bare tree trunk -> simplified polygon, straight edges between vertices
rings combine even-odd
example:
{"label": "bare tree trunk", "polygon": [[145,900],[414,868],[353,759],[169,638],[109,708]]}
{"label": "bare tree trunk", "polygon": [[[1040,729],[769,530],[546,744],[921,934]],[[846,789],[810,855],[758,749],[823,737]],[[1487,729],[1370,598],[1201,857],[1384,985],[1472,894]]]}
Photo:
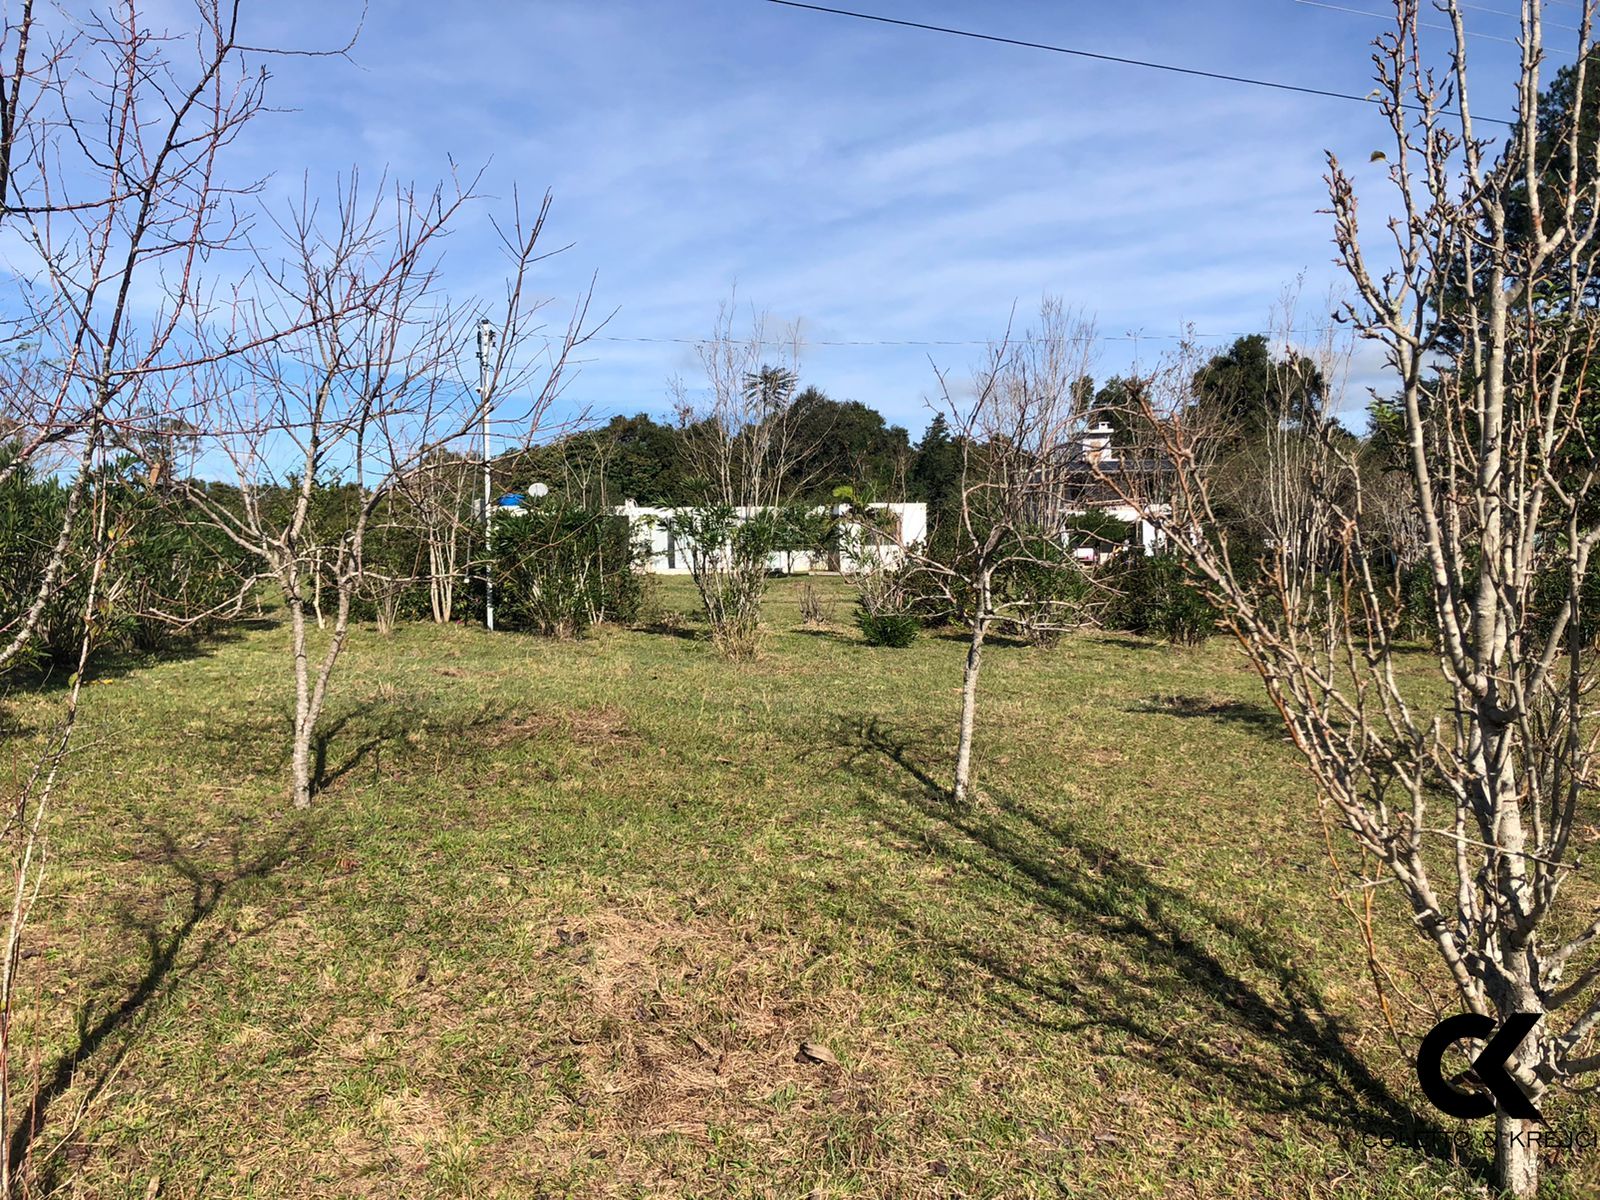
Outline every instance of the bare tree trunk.
{"label": "bare tree trunk", "polygon": [[292,743],[292,800],[296,808],[303,809],[310,807],[314,785],[312,753],[312,741],[315,725],[315,715],[312,711],[312,694],[309,677],[308,632],[305,600],[299,595],[297,579],[287,588],[290,613],[296,691]]}
{"label": "bare tree trunk", "polygon": [[965,803],[968,798],[971,769],[971,752],[974,732],[978,685],[984,643],[989,623],[988,615],[980,614],[972,621],[971,634],[964,672],[955,774],[952,796],[957,804]]}
{"label": "bare tree trunk", "polygon": [[321,547],[314,550],[311,558],[313,583],[312,605],[318,629],[325,629],[325,619],[321,602],[323,579],[322,572]]}
{"label": "bare tree trunk", "polygon": [[0,1197],[12,1197],[27,1166],[28,1150],[26,1142],[14,1162],[11,1135],[15,1120],[12,1088],[15,1004],[24,933],[43,882],[46,833],[44,824],[75,729],[94,633],[93,619],[106,560],[106,522],[103,504],[94,528],[95,552],[83,613],[76,670],[72,676],[63,718],[49,745],[39,756],[13,803],[6,828],[12,859],[11,902],[0,960]]}
{"label": "bare tree trunk", "polygon": [[1062,515],[1066,507],[1067,469],[1078,449],[1085,418],[1076,399],[1078,385],[1087,375],[1096,340],[1092,325],[1048,295],[1041,304],[1037,328],[1014,338],[1010,323],[1002,340],[991,344],[969,387],[954,389],[947,374],[935,367],[944,406],[960,444],[960,477],[948,537],[908,546],[899,521],[888,521],[872,535],[896,547],[896,560],[938,591],[947,613],[960,614],[970,627],[970,645],[965,665],[952,800],[966,803],[971,789],[971,756],[983,646],[990,628],[999,625],[1039,631],[1062,620],[1049,615],[1049,590],[1038,594],[1016,584],[1018,570],[1039,577],[1062,577],[1082,570],[1064,550]]}
{"label": "bare tree trunk", "polygon": [[455,565],[454,546],[448,548],[434,540],[429,547],[430,566],[429,587],[432,618],[435,623],[448,624],[452,618]]}
{"label": "bare tree trunk", "polygon": [[1496,1174],[1505,1195],[1520,1200],[1530,1200],[1537,1195],[1539,1170],[1537,1143],[1529,1140],[1536,1136],[1538,1127],[1536,1123],[1511,1117],[1503,1113],[1496,1113],[1496,1143],[1495,1166]]}

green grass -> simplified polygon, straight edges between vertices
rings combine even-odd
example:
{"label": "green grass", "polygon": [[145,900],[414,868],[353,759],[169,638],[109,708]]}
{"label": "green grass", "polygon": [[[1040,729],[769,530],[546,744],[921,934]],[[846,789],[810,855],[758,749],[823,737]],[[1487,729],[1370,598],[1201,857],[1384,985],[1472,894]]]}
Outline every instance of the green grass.
{"label": "green grass", "polygon": [[[331,701],[326,788],[309,817],[286,807],[287,634],[267,624],[183,658],[105,672],[91,688],[24,970],[19,1086],[43,1096],[35,1145],[40,1186],[83,1197],[199,1196],[750,1197],[1458,1197],[1483,1179],[1482,1155],[1453,1156],[1380,1017],[1349,916],[1329,897],[1336,881],[1311,791],[1242,662],[1222,640],[1191,653],[1119,636],[1082,635],[1046,651],[1000,645],[987,658],[977,753],[980,802],[956,812],[944,801],[963,645],[931,636],[904,650],[863,646],[839,591],[837,625],[802,630],[792,582],[774,585],[762,661],[725,664],[688,619],[566,643],[426,625],[355,636]],[[1397,918],[1385,913],[1378,935],[1404,968],[1441,978]],[[1600,1182],[1593,1159],[1575,1158],[1551,1194],[1579,1194]],[[1593,1128],[1594,1117],[1571,1105],[1553,1113],[1561,1129]],[[692,594],[676,580],[662,589],[667,608],[688,612]],[[802,1040],[824,1044],[838,1063],[799,1059]],[[44,702],[20,699],[13,718],[41,720]],[[1399,1007],[1408,1035],[1432,1022]]]}

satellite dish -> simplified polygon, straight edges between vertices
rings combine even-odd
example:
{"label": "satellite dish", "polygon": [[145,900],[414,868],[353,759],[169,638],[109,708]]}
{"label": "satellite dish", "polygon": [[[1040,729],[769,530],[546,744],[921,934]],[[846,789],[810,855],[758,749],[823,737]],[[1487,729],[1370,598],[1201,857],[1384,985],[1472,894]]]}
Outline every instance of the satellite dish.
{"label": "satellite dish", "polygon": [[549,495],[549,486],[541,482],[535,482],[529,486],[527,494],[537,498],[541,498]]}

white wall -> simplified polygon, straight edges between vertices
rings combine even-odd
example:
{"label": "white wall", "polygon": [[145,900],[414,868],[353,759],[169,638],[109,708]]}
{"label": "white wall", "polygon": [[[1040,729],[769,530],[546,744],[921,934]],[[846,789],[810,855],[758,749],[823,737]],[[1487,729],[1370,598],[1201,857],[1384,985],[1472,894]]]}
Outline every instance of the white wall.
{"label": "white wall", "polygon": [[[630,501],[613,511],[628,518],[637,540],[648,543],[648,556],[642,566],[647,572],[663,574],[689,574],[688,550],[672,536],[667,526],[677,509],[639,506]],[[908,546],[927,538],[927,509],[924,503],[870,504],[871,509],[893,513],[899,519],[902,543]],[[801,552],[776,552],[769,558],[769,569],[782,572],[827,571],[831,567],[826,559]],[[902,556],[898,545],[878,547],[878,556],[885,565],[897,566]],[[841,554],[840,567],[846,573],[862,569],[862,565],[847,554]],[[746,507],[736,510],[741,519],[747,519],[761,510]],[[846,532],[859,532],[859,526],[846,524]],[[841,506],[833,511],[840,515],[846,510]],[[820,507],[816,512],[828,511]]]}

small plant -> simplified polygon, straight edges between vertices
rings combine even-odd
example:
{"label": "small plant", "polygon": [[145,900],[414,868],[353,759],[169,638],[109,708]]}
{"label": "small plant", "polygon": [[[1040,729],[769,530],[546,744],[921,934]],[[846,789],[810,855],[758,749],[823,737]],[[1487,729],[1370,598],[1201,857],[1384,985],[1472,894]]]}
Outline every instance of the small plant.
{"label": "small plant", "polygon": [[783,538],[785,527],[782,514],[772,509],[759,510],[744,517],[733,505],[719,504],[678,510],[667,526],[687,549],[692,577],[710,627],[712,640],[731,661],[754,659],[759,649],[761,614],[768,583],[770,559]]}
{"label": "small plant", "polygon": [[996,590],[1008,598],[1007,609],[1012,624],[1018,634],[1033,645],[1045,647],[1054,645],[1066,630],[1082,623],[1092,590],[1089,578],[1073,558],[1069,549],[1051,537],[1030,531],[1023,550],[996,577]]}
{"label": "small plant", "polygon": [[819,591],[811,582],[807,581],[800,586],[798,597],[802,621],[805,626],[813,628],[825,626],[831,623],[832,614],[830,605],[825,604]]}
{"label": "small plant", "polygon": [[1191,585],[1181,582],[1169,590],[1157,614],[1154,631],[1166,637],[1173,645],[1194,646],[1201,645],[1215,628],[1217,613],[1210,603]]}
{"label": "small plant", "polygon": [[916,640],[921,628],[921,620],[911,613],[872,613],[860,608],[856,615],[856,620],[868,645],[898,648],[906,648]]}
{"label": "small plant", "polygon": [[637,604],[631,622],[635,627],[649,629],[667,624],[675,614],[670,614],[665,607],[658,578],[652,573],[637,573],[636,577],[639,586]]}

